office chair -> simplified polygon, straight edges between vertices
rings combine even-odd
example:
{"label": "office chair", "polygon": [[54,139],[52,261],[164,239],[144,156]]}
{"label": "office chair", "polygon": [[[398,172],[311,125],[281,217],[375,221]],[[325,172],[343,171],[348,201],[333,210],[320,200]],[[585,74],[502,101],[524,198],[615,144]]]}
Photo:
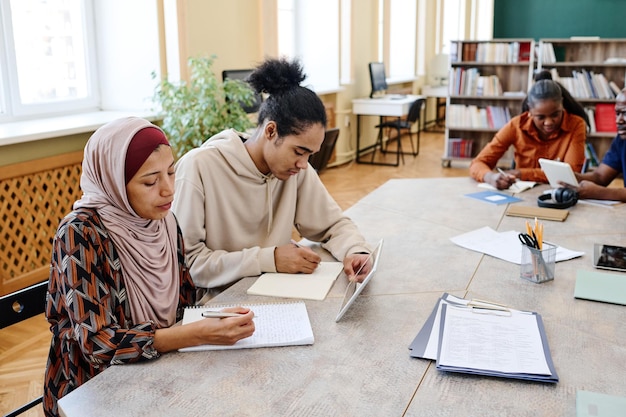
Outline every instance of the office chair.
{"label": "office chair", "polygon": [[[415,156],[419,154],[421,123],[420,124],[422,109],[425,103],[425,98],[418,98],[411,105],[406,120],[399,117],[397,119],[380,123],[375,127],[379,128],[379,138],[382,152],[386,153],[389,142],[394,140],[397,141],[397,157],[400,158],[400,155],[409,154]],[[402,131],[405,130],[409,132],[409,140],[411,144],[411,153],[406,153],[402,151],[401,143]],[[382,130],[386,128],[397,130],[397,136],[388,139],[386,144],[383,147],[382,140]],[[417,123],[416,141],[414,144],[412,126]]]}
{"label": "office chair", "polygon": [[332,155],[340,130],[339,128],[333,128],[326,130],[324,139],[320,149],[317,153],[310,155],[309,162],[314,169],[318,172],[321,172],[326,166]]}
{"label": "office chair", "polygon": [[[36,315],[44,312],[45,308],[45,300],[48,283],[45,281],[26,288],[0,297],[0,328],[4,328]],[[3,416],[4,417],[15,417],[43,402],[43,395],[36,398]]]}

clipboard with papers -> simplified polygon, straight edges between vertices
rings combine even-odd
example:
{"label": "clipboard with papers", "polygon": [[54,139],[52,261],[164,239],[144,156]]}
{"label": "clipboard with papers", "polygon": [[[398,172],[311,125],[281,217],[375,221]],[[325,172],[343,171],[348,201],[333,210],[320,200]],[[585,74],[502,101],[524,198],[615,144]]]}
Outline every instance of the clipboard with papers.
{"label": "clipboard with papers", "polygon": [[551,356],[541,316],[534,312],[516,310],[499,304],[477,300],[468,300],[445,293],[438,301],[422,328],[409,347],[412,357],[436,360],[436,369],[444,371],[555,383],[559,381]]}

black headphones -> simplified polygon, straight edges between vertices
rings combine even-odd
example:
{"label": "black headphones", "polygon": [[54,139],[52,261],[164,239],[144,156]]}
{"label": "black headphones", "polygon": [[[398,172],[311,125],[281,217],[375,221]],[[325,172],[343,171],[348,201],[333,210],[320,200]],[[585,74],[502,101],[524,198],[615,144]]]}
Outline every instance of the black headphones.
{"label": "black headphones", "polygon": [[546,191],[541,195],[538,198],[537,202],[539,207],[562,209],[565,209],[575,205],[578,200],[578,194],[576,190],[566,187],[559,188]]}

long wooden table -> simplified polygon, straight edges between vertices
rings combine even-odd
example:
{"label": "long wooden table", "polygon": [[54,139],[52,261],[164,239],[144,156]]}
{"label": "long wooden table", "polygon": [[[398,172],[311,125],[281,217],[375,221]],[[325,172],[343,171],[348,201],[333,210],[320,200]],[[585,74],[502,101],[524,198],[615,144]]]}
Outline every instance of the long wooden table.
{"label": "long wooden table", "polygon": [[[158,360],[133,365],[113,366],[59,401],[62,414],[67,417],[124,415],[177,416],[435,416],[574,416],[577,389],[626,396],[626,307],[573,298],[576,269],[592,269],[592,247],[597,242],[626,245],[626,205],[609,208],[579,204],[571,208],[566,222],[545,222],[544,238],[566,248],[585,252],[585,256],[556,264],[555,280],[538,285],[520,278],[518,265],[455,246],[449,238],[487,225],[499,231],[523,230],[525,219],[505,216],[506,205],[494,205],[463,196],[480,190],[470,178],[390,180],[346,211],[372,243],[384,237],[385,243],[377,274],[341,322],[334,323],[346,282],[338,281],[324,301],[306,301],[316,341],[308,346],[165,354]],[[561,382],[556,385],[507,379],[447,373],[436,370],[434,362],[410,357],[408,347],[443,292],[465,297],[497,301],[516,308],[537,311],[542,315],[554,363]],[[245,295],[255,278],[246,278],[219,295],[213,302],[264,302],[269,298]],[[516,204],[536,206],[536,196],[548,187],[541,186],[518,195],[525,200]]]}

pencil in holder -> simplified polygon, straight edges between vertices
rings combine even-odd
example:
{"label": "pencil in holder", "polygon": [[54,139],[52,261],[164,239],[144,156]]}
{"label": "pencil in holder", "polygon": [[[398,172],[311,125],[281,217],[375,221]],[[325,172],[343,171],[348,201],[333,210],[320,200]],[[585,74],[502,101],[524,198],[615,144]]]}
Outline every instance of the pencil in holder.
{"label": "pencil in holder", "polygon": [[541,249],[522,244],[521,268],[520,273],[521,278],[537,283],[549,281],[554,279],[556,256],[557,246],[544,242]]}

